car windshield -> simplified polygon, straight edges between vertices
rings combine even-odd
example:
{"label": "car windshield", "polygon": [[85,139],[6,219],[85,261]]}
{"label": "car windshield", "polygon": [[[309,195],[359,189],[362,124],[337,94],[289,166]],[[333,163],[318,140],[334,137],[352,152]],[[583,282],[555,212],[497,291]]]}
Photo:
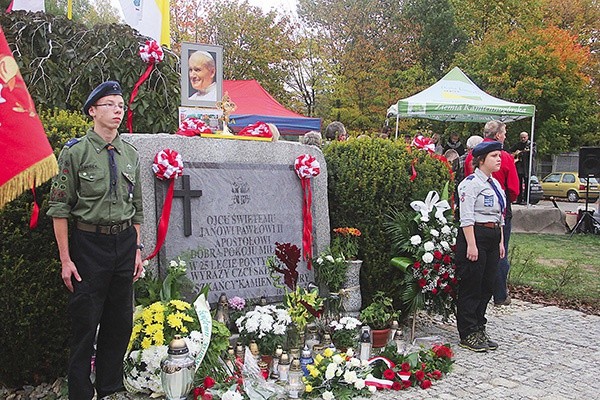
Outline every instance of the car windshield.
{"label": "car windshield", "polygon": [[585,178],[581,178],[580,176],[579,181],[583,184],[587,184],[587,179],[591,180],[590,181],[589,183],[593,185],[594,184],[598,184],[598,182],[595,177]]}

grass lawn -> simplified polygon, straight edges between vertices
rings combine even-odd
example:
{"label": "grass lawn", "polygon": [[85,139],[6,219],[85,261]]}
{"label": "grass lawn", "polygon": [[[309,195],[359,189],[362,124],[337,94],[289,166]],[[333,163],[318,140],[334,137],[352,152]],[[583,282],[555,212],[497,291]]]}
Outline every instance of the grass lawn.
{"label": "grass lawn", "polygon": [[595,303],[600,302],[600,236],[589,234],[574,234],[571,239],[568,235],[536,234],[513,233],[510,240],[509,253],[511,267],[509,282],[514,285],[527,285],[548,294],[561,296],[565,298],[583,300]]}

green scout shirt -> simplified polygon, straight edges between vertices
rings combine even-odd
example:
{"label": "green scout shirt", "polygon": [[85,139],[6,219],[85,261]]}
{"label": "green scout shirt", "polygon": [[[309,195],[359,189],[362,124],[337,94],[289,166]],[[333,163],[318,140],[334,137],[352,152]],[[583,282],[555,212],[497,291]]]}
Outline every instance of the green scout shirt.
{"label": "green scout shirt", "polygon": [[115,159],[117,166],[117,190],[110,193],[110,170],[107,143],[91,128],[81,140],[73,139],[62,149],[58,159],[59,173],[53,180],[51,188],[48,215],[52,217],[65,218],[72,216],[77,220],[89,224],[110,225],[131,219],[134,224],[141,224],[143,219],[142,196],[138,153],[134,146],[122,140],[118,134],[111,144],[115,147]]}

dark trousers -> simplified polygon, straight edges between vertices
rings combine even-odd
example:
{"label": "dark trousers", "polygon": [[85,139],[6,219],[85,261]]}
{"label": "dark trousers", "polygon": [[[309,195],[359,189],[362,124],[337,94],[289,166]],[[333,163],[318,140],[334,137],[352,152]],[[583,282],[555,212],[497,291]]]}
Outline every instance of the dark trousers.
{"label": "dark trousers", "polygon": [[72,321],[72,329],[68,375],[69,400],[91,400],[94,395],[94,388],[90,379],[92,357],[94,342],[97,332],[96,369],[96,386],[98,398],[123,390],[123,360],[130,337],[132,326],[132,287],[136,250],[137,232],[131,227],[116,235],[107,235],[85,232],[75,229],[71,238],[71,256],[83,281],[79,282],[72,278],[74,290],[69,302],[69,311]]}
{"label": "dark trousers", "polygon": [[528,176],[525,172],[525,174],[518,173],[519,183],[519,190],[520,188],[519,194],[516,200],[516,203],[519,204],[527,201]]}
{"label": "dark trousers", "polygon": [[502,231],[498,228],[488,228],[475,225],[474,230],[478,252],[478,259],[474,263],[466,258],[466,252],[467,246],[463,230],[461,228],[457,237],[456,256],[457,274],[459,278],[459,284],[457,298],[457,327],[461,339],[465,339],[468,335],[485,327],[487,320],[485,316],[487,305],[492,296],[498,268],[500,235]]}
{"label": "dark trousers", "polygon": [[499,260],[497,276],[494,288],[493,297],[495,303],[503,303],[508,297],[507,287],[509,270],[510,270],[510,264],[508,258],[508,251],[511,232],[512,221],[512,217],[505,217],[505,224],[503,228],[503,236],[505,252],[505,257]]}

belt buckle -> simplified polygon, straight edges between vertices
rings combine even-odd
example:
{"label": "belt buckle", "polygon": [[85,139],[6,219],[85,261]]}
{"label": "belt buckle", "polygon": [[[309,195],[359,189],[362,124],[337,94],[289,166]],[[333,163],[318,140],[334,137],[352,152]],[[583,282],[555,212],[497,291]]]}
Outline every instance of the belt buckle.
{"label": "belt buckle", "polygon": [[110,233],[114,235],[119,233],[121,231],[121,227],[120,224],[114,224],[116,225],[111,225],[109,229]]}

